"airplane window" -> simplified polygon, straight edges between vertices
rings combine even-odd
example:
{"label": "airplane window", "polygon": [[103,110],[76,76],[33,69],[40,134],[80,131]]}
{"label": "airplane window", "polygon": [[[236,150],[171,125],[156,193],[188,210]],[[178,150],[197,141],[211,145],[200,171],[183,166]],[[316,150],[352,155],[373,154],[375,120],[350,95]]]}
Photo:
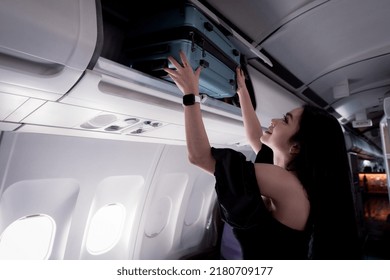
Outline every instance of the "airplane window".
{"label": "airplane window", "polygon": [[90,226],[88,232],[86,244],[86,247],[89,253],[95,255],[99,255],[104,253],[112,249],[116,245],[120,238],[123,229],[125,217],[125,207],[121,204],[108,204],[99,209],[94,215],[91,220]]}
{"label": "airplane window", "polygon": [[172,200],[169,196],[164,196],[155,202],[151,209],[151,214],[148,222],[145,227],[145,235],[150,238],[154,238],[162,232],[168,223],[171,212],[172,206]]}
{"label": "airplane window", "polygon": [[33,215],[20,218],[9,225],[4,231],[0,237],[0,259],[6,260],[13,260],[17,259],[22,260],[41,260],[48,259],[51,253],[56,230],[56,225],[54,220],[50,216],[38,214],[39,215]]}

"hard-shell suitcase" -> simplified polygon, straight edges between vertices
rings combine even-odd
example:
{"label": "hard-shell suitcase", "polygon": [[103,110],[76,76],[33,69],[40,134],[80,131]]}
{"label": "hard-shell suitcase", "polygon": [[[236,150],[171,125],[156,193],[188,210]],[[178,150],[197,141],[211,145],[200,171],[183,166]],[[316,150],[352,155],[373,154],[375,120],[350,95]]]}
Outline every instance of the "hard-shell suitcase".
{"label": "hard-shell suitcase", "polygon": [[203,67],[199,81],[201,93],[207,94],[209,96],[215,98],[233,97],[236,93],[235,70],[240,62],[240,54],[227,37],[216,25],[194,6],[184,1],[180,1],[182,5],[162,7],[157,13],[149,13],[136,23],[128,33],[126,48],[126,52],[129,65],[133,68],[170,81],[170,79],[163,70],[164,67],[174,67],[168,62],[167,57],[171,55],[180,61],[178,54],[181,49],[186,55],[194,69],[199,66]]}

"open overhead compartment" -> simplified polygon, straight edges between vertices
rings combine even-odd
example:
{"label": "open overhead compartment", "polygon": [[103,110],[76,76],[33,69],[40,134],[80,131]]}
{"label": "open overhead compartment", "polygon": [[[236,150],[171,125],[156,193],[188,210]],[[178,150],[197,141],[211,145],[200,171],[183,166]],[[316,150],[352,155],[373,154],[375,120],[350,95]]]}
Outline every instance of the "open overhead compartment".
{"label": "open overhead compartment", "polygon": [[[93,68],[85,71],[83,76],[75,86],[64,96],[59,100],[61,104],[96,110],[99,114],[105,112],[121,115],[119,126],[114,123],[100,129],[108,133],[125,134],[132,128],[123,124],[128,119],[140,119],[142,124],[140,136],[147,136],[164,139],[185,140],[184,133],[184,124],[182,102],[182,94],[172,81],[168,81],[131,67],[126,56],[126,37],[133,19],[141,16],[134,4],[127,1],[101,1],[101,3],[103,42],[100,55]],[[214,98],[204,95],[201,108],[203,112],[205,125],[210,135],[210,141],[216,144],[232,144],[241,143],[245,138],[240,107],[232,101],[225,98]],[[45,119],[38,117],[40,109],[25,120],[26,122]],[[79,129],[95,131],[100,130],[80,125],[88,120],[82,119],[79,124]],[[143,122],[159,123],[158,127],[152,130]]]}
{"label": "open overhead compartment", "polygon": [[370,159],[374,159],[383,158],[383,154],[381,150],[367,141],[366,141],[362,138],[350,133],[345,133],[346,145],[347,150],[351,152],[353,152],[359,155],[360,157]]}
{"label": "open overhead compartment", "polygon": [[[19,14],[15,11],[20,8],[20,1],[6,1],[1,2],[1,14],[10,13],[0,18],[0,23],[13,22],[18,30],[34,34],[34,45],[30,46],[24,41],[29,37],[17,38],[0,37],[0,55],[6,63],[0,66],[0,92],[0,99],[4,99],[7,105],[1,120],[8,131],[15,129],[22,132],[35,132],[128,140],[178,143],[185,144],[184,122],[182,103],[182,94],[174,83],[131,68],[124,56],[125,39],[127,22],[136,11],[136,7],[128,1],[85,1],[73,0],[65,5],[60,0],[52,1],[38,0],[39,3],[27,4]],[[247,145],[239,103],[231,99],[204,97],[201,105],[205,124],[211,143],[218,145]],[[262,120],[262,124],[267,127],[272,118],[280,116],[304,102],[252,67],[248,65],[248,75],[253,85],[253,99],[257,113]],[[233,30],[224,25],[231,39],[241,41],[237,44],[242,50],[246,48],[259,57],[263,56]],[[208,16],[221,24],[219,20],[203,7]],[[123,4],[132,10],[122,9]],[[44,13],[49,13],[48,17],[44,19]],[[28,21],[34,22],[28,27]],[[58,21],[53,21],[57,15]]]}

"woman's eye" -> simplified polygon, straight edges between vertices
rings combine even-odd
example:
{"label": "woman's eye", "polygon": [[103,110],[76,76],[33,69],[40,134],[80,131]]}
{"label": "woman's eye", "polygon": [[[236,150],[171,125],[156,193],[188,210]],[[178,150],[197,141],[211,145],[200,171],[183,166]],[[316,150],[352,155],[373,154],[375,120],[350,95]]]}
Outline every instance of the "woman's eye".
{"label": "woman's eye", "polygon": [[283,115],[283,120],[286,124],[288,121],[287,116],[285,115]]}

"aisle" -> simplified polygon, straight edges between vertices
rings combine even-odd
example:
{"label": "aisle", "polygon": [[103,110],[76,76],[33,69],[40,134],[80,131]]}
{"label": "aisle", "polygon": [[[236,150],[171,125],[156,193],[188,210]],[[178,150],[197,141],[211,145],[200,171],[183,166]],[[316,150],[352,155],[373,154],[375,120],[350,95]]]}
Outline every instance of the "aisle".
{"label": "aisle", "polygon": [[366,239],[364,247],[364,255],[365,259],[381,259],[390,260],[390,208],[388,194],[382,195],[370,195],[365,202],[364,214],[366,229]]}

